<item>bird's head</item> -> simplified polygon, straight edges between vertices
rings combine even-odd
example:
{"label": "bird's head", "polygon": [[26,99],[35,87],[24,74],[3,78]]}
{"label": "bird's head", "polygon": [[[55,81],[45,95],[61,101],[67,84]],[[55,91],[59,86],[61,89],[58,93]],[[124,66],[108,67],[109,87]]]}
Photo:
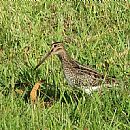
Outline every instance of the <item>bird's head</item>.
{"label": "bird's head", "polygon": [[63,44],[60,42],[56,42],[54,43],[53,43],[49,52],[44,56],[43,57],[40,61],[35,68],[36,70],[49,56],[57,54],[57,55],[61,55],[64,54],[65,50]]}
{"label": "bird's head", "polygon": [[64,52],[65,50],[63,44],[60,42],[56,42],[52,44],[50,53],[51,55],[55,54],[59,54]]}

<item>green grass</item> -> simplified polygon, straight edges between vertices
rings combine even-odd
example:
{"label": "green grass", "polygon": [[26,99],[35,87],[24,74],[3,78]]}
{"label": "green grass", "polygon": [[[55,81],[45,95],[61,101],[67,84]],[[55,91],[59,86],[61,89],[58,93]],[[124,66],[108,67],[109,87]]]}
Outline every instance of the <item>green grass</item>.
{"label": "green grass", "polygon": [[[82,130],[86,128],[89,130],[130,130],[130,3],[127,1],[115,1],[113,0],[104,2],[92,1],[68,0],[70,1],[52,0],[23,1],[17,0],[15,1],[3,0],[0,3],[0,128],[3,130],[29,130],[50,130],[48,129],[57,130]],[[84,64],[91,66],[96,69],[101,73],[116,77],[120,84],[117,88],[113,88],[108,91],[104,90],[102,97],[96,92],[91,96],[79,92],[76,101],[74,94],[74,90],[71,89],[64,79],[62,69],[58,58],[54,56],[50,58],[36,71],[33,70],[42,54],[43,56],[50,48],[52,41],[63,41],[68,52],[73,58]],[[41,79],[46,79],[48,85],[42,84],[41,91],[45,93],[40,96],[35,109],[32,108],[30,102],[26,102],[25,98],[28,91],[30,91],[34,84]],[[15,83],[26,83],[28,82],[32,85],[25,85],[25,94],[19,95],[14,91],[21,86]],[[41,107],[41,102],[44,100],[53,100],[53,104],[49,107]],[[29,47],[29,51],[25,52],[25,47]],[[110,67],[105,67],[106,62]]]}

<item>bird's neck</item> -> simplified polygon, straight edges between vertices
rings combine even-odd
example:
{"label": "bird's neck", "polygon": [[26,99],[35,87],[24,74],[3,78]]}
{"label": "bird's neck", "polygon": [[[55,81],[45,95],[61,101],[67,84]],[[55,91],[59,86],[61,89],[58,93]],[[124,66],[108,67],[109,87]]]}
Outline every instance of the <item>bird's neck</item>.
{"label": "bird's neck", "polygon": [[67,63],[70,59],[69,55],[65,52],[67,51],[62,51],[64,52],[60,52],[58,55],[59,58],[63,65],[66,61]]}

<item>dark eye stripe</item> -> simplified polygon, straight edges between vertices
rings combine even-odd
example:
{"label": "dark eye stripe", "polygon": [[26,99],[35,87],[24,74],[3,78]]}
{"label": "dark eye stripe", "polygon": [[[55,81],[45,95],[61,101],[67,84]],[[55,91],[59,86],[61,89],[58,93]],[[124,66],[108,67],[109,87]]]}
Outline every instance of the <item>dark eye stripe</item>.
{"label": "dark eye stripe", "polygon": [[58,51],[62,49],[63,48],[57,48],[56,52],[57,51]]}

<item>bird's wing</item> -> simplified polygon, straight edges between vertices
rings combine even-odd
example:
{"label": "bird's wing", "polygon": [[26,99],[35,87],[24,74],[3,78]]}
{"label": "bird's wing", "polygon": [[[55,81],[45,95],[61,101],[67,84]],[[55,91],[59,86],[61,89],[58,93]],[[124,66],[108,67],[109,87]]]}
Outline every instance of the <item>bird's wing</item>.
{"label": "bird's wing", "polygon": [[92,81],[92,85],[93,83],[94,85],[97,84],[101,84],[103,82],[107,84],[115,83],[116,82],[115,78],[108,77],[100,73],[95,70],[90,68],[91,67],[85,66],[84,66],[80,64],[76,61],[72,60],[73,64],[73,68],[75,68],[75,69],[79,76],[80,75],[86,75],[86,77],[90,77]]}
{"label": "bird's wing", "polygon": [[90,68],[91,67],[81,65],[81,64],[76,61],[72,60],[71,62],[74,62],[72,63],[73,67],[74,68],[78,71],[77,72],[81,73],[85,73],[89,75],[95,75],[95,79],[96,77],[99,78],[104,78],[104,76],[95,70]]}

